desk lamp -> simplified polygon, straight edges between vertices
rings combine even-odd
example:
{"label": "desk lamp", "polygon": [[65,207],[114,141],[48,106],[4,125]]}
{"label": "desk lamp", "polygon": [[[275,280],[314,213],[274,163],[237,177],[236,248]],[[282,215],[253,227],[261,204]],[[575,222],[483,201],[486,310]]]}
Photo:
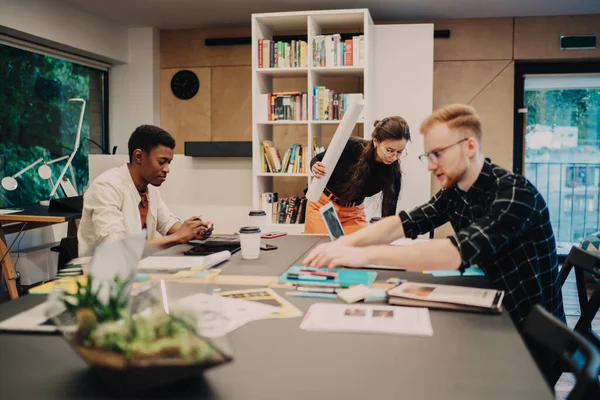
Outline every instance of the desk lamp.
{"label": "desk lamp", "polygon": [[[73,98],[68,100],[71,102],[81,102],[82,104],[76,137],[73,151],[70,155],[66,155],[47,162],[42,158],[38,159],[12,176],[4,177],[1,182],[2,187],[6,190],[11,191],[17,189],[18,185],[16,178],[43,161],[43,165],[39,167],[38,172],[39,176],[43,179],[50,179],[51,183],[53,186],[49,197],[52,198],[56,193],[58,187],[63,179],[67,169],[70,168],[73,181],[75,178],[71,163],[79,147],[81,131],[86,101],[80,98]],[[68,158],[67,162],[63,168],[57,182],[53,185],[51,178],[52,171],[48,165]],[[48,200],[39,202],[47,205]]]}
{"label": "desk lamp", "polygon": [[78,126],[76,137],[72,153],[69,155],[68,159],[51,191],[49,198],[51,198],[55,195],[56,191],[62,180],[65,174],[67,169],[71,166],[72,161],[79,147],[81,131],[85,109],[86,103],[85,99],[77,98],[69,99],[69,102],[81,102],[82,104]]}
{"label": "desk lamp", "polygon": [[3,178],[1,182],[2,187],[6,190],[11,191],[15,190],[18,186],[18,181],[15,179],[44,160],[40,158],[35,161],[12,176],[8,176]]}

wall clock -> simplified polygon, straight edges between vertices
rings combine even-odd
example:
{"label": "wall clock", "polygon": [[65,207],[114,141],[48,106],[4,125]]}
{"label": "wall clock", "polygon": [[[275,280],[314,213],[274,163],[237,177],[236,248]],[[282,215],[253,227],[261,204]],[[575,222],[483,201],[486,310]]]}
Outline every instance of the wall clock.
{"label": "wall clock", "polygon": [[187,100],[193,98],[197,93],[199,89],[200,83],[198,78],[196,74],[189,70],[181,70],[174,75],[171,80],[171,89],[173,94],[178,98],[183,100]]}

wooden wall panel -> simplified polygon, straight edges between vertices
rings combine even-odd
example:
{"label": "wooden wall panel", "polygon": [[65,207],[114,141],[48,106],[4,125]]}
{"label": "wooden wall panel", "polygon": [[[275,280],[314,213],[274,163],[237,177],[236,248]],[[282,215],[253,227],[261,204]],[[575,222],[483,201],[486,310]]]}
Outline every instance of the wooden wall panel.
{"label": "wooden wall panel", "polygon": [[524,17],[515,19],[514,40],[514,60],[555,59],[571,59],[600,58],[600,46],[593,50],[560,51],[560,35],[593,35],[600,36],[600,15],[596,15],[541,17]]}
{"label": "wooden wall panel", "polygon": [[508,60],[500,60],[496,61],[461,61],[439,62],[434,62],[434,88],[433,103],[434,109],[452,103],[468,103],[477,96],[479,92],[503,70],[512,61]]}
{"label": "wooden wall panel", "polygon": [[172,69],[161,69],[160,74],[160,105],[161,127],[171,133],[177,142],[175,150],[175,154],[184,154],[184,141],[206,141],[210,140],[211,125],[211,72],[210,68],[189,68],[198,75],[200,82],[200,88],[197,94],[192,99],[186,100],[180,100],[173,95],[170,88],[170,82],[172,77],[180,68],[174,68]]}
{"label": "wooden wall panel", "polygon": [[488,18],[484,19],[467,19],[434,21],[434,30],[450,29],[450,39],[435,39],[434,44],[434,61],[464,60],[495,60],[512,58],[513,26],[513,18]]}
{"label": "wooden wall panel", "polygon": [[482,120],[483,130],[483,148],[484,154],[497,164],[508,170],[512,170],[513,156],[513,140],[514,74],[514,63],[511,62],[494,80],[490,82],[487,86],[471,103],[477,110]]}
{"label": "wooden wall panel", "polygon": [[211,126],[211,141],[252,141],[252,93],[251,66],[241,66],[239,67],[212,67]]}
{"label": "wooden wall panel", "polygon": [[433,23],[435,30],[450,29],[450,38],[446,39],[439,38],[434,41],[434,61],[490,60],[503,59],[511,59],[513,55],[513,18],[481,18],[476,19],[431,20],[415,21],[382,21],[381,24],[398,24]]}
{"label": "wooden wall panel", "polygon": [[248,26],[238,28],[200,29],[174,30],[160,30],[160,62],[161,68],[187,67],[237,66],[251,65],[251,46],[247,45],[231,46],[220,46],[208,47],[204,44],[206,38],[250,36],[252,32]]}

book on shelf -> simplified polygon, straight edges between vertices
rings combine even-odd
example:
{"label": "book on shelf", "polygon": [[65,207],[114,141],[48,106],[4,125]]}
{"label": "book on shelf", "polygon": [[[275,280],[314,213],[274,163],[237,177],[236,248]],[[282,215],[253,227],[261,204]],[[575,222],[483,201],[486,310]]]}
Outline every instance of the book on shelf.
{"label": "book on shelf", "polygon": [[301,41],[293,40],[289,43],[280,41],[275,42],[269,39],[258,39],[258,68],[305,68],[308,66],[307,57],[308,50],[306,41]]}
{"label": "book on shelf", "polygon": [[316,154],[314,155],[321,153],[325,151],[325,147],[321,146],[319,146],[318,140],[317,136],[313,137],[313,154]]}
{"label": "book on shelf", "polygon": [[266,192],[260,195],[259,203],[266,214],[271,216],[271,220],[273,224],[303,224],[305,221],[305,214],[307,199],[304,197],[287,197],[279,198],[278,193]]}
{"label": "book on shelf", "polygon": [[261,171],[264,173],[305,173],[307,163],[306,161],[307,153],[304,146],[300,144],[294,144],[284,152],[283,158],[282,159],[281,154],[272,141],[268,140],[263,140],[260,150]]}
{"label": "book on shelf", "polygon": [[261,121],[264,117],[266,121],[279,121],[283,120],[296,121],[306,121],[308,118],[308,98],[307,93],[299,92],[281,92],[262,94],[260,96],[256,113]]}
{"label": "book on shelf", "polygon": [[505,292],[492,289],[484,289],[469,287],[413,282],[405,282],[387,291],[389,304],[395,305],[420,307],[489,313],[500,313],[502,310],[502,302]]}
{"label": "book on shelf", "polygon": [[364,67],[364,35],[354,36],[350,39],[343,40],[340,34],[332,34],[328,35],[318,35],[313,38],[313,67],[334,67],[347,66]]}
{"label": "book on shelf", "polygon": [[[314,120],[318,121],[331,120],[341,120],[348,109],[351,102],[363,100],[363,93],[337,93],[333,90],[329,89],[324,86],[315,86],[313,90],[313,105],[312,103]],[[358,117],[361,119],[362,115]]]}

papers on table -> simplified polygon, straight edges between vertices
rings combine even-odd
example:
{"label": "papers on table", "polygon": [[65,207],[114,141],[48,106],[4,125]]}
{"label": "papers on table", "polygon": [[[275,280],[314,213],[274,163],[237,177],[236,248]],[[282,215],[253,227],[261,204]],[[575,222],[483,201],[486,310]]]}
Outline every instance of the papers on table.
{"label": "papers on table", "polygon": [[505,292],[492,289],[484,289],[469,287],[412,282],[406,282],[389,290],[387,294],[391,297],[398,297],[421,301],[444,303],[477,307],[488,309],[499,310]]}
{"label": "papers on table", "polygon": [[182,305],[188,307],[196,312],[198,316],[198,322],[197,329],[204,336],[210,338],[221,337],[244,325],[249,322],[267,317],[269,315],[280,311],[278,307],[267,305],[252,301],[247,301],[207,294],[200,293],[183,298],[178,302]]}
{"label": "papers on table", "polygon": [[137,268],[144,271],[155,272],[163,271],[172,272],[189,269],[197,269],[201,270],[210,268],[230,259],[231,255],[230,251],[222,251],[206,256],[182,256],[168,257],[154,256],[148,257],[140,261]]}
{"label": "papers on table", "polygon": [[22,212],[25,210],[22,208],[3,208],[5,209],[0,209],[0,215],[10,214]]}
{"label": "papers on table", "polygon": [[62,304],[54,305],[56,308],[50,315],[48,312],[49,303],[45,302],[28,310],[13,316],[5,320],[0,322],[0,331],[12,331],[35,332],[54,332],[57,328],[51,321],[49,317],[51,315],[58,315],[66,309]]}
{"label": "papers on table", "polygon": [[301,323],[300,328],[309,331],[377,333],[428,336],[434,336],[428,309],[422,308],[399,307],[382,305],[364,305],[354,304],[350,305],[325,303],[317,303],[312,305]]}
{"label": "papers on table", "polygon": [[269,319],[274,318],[292,318],[302,316],[304,313],[288,301],[279,295],[271,288],[259,288],[255,289],[249,289],[221,292],[216,294],[222,297],[235,298],[242,300],[255,302],[275,306],[278,308],[276,312],[265,317]]}

